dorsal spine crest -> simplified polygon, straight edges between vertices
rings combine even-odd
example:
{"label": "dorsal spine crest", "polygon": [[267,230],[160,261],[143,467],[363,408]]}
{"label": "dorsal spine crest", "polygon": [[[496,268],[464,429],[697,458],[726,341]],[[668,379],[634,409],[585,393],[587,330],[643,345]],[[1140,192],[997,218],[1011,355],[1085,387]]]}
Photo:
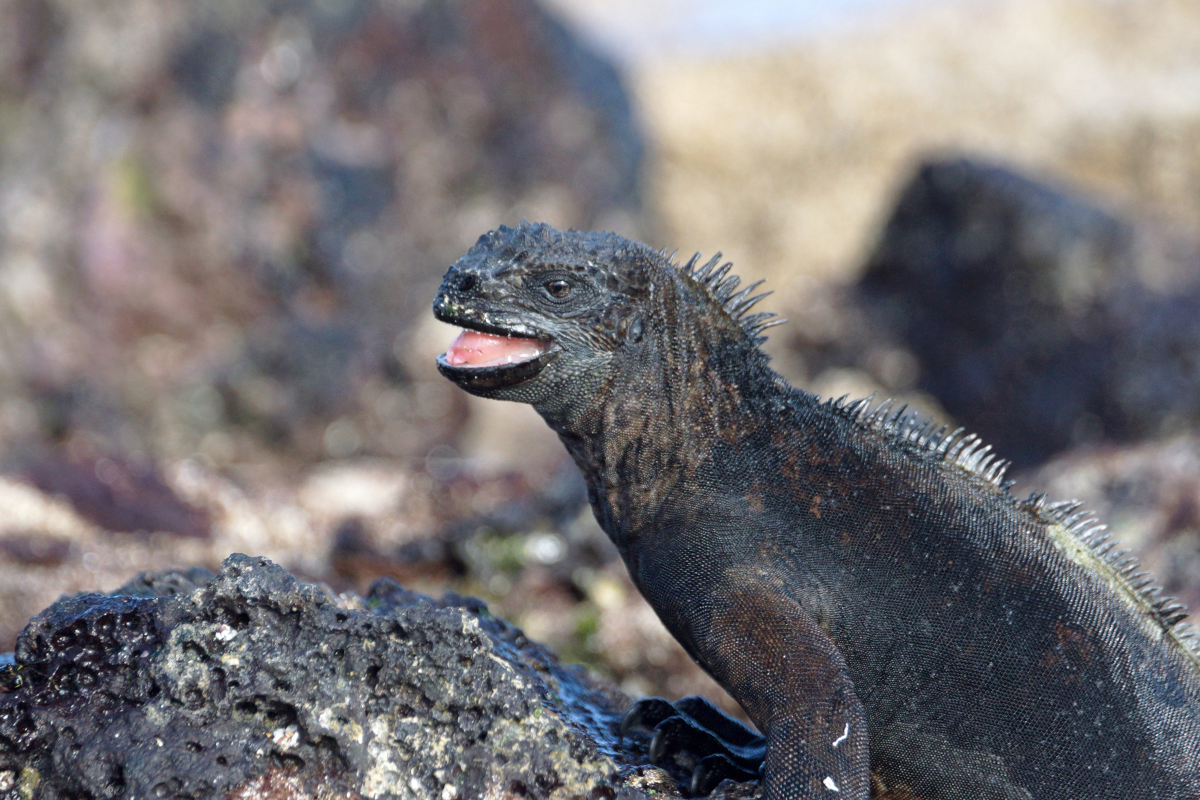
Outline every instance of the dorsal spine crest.
{"label": "dorsal spine crest", "polygon": [[666,261],[683,277],[699,288],[734,321],[740,325],[757,347],[768,338],[760,334],[766,329],[784,323],[785,320],[770,312],[746,313],[755,305],[773,293],[769,291],[752,296],[753,291],[763,284],[763,280],[756,281],[736,292],[741,280],[738,276],[730,274],[732,262],[721,263],[722,253],[717,251],[706,263],[698,266],[701,255],[696,253],[682,265],[677,265],[673,260],[674,252]]}
{"label": "dorsal spine crest", "polygon": [[873,396],[851,401],[844,395],[825,402],[822,406],[866,430],[874,431],[919,457],[963,469],[969,476],[995,488],[1008,500],[1043,524],[1060,526],[1084,545],[1113,578],[1122,582],[1145,604],[1144,608],[1169,635],[1173,636],[1194,659],[1200,662],[1200,639],[1185,619],[1188,615],[1184,606],[1173,597],[1161,596],[1163,590],[1130,554],[1128,549],[1118,549],[1110,531],[1076,500],[1049,502],[1045,493],[1033,493],[1022,501],[1009,491],[1015,482],[1003,480],[1010,462],[998,457],[975,435],[960,427],[948,432],[948,426],[921,419],[903,406],[893,412],[894,400],[887,399],[872,407]]}

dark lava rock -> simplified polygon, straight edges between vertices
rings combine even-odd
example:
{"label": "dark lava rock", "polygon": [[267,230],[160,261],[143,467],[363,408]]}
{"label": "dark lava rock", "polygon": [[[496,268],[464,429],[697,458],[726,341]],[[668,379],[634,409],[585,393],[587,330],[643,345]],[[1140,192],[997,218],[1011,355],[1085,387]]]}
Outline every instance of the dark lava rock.
{"label": "dark lava rock", "polygon": [[187,537],[207,537],[211,530],[207,513],[186,503],[166,484],[158,470],[151,463],[137,465],[115,457],[68,459],[60,452],[51,451],[31,462],[26,471],[27,477],[42,493],[65,496],[80,516],[109,531],[150,533],[165,532]]}
{"label": "dark lava rock", "polygon": [[1200,258],[1079,197],[1038,183],[1002,167],[961,159],[924,163],[903,191],[855,294],[859,312],[876,339],[889,339],[907,348],[919,362],[918,388],[934,396],[957,422],[976,432],[1018,466],[1037,463],[1073,444],[1103,439],[1127,441],[1184,429],[1200,419]]}
{"label": "dark lava rock", "polygon": [[6,534],[0,537],[0,556],[24,567],[56,567],[66,563],[71,554],[71,542],[63,538],[43,535],[37,532]]}
{"label": "dark lava rock", "polygon": [[203,569],[144,576],[110,595],[84,594],[64,598],[31,621],[18,641],[14,663],[0,666],[0,797],[186,798],[245,797],[489,798],[534,797],[647,798],[637,785],[670,788],[660,772],[638,769],[619,747],[616,725],[628,699],[558,660],[471,599],[450,595],[438,603],[381,579],[364,600],[303,583],[265,559],[233,554],[215,577]]}

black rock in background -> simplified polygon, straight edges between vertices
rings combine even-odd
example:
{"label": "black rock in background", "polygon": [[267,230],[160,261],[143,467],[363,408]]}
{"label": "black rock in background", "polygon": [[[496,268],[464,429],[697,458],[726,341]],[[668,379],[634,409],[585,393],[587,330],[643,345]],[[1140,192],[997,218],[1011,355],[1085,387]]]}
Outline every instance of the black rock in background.
{"label": "black rock in background", "polygon": [[620,777],[636,772],[618,743],[617,724],[628,699],[558,660],[472,599],[449,595],[440,602],[406,591],[392,581],[380,580],[364,600],[301,582],[265,559],[233,555],[215,576],[201,569],[144,576],[110,595],[84,594],[65,598],[32,620],[19,639],[14,663],[0,667],[0,797],[245,797],[282,792],[284,796],[482,798],[502,791],[517,797],[646,797]]}
{"label": "black rock in background", "polygon": [[919,361],[918,388],[936,398],[956,422],[972,430],[1018,466],[1033,465],[1074,444],[1100,440],[1129,441],[1193,427],[1200,419],[1200,257],[1169,252],[1153,235],[1075,195],[1053,189],[1001,167],[964,159],[924,163],[902,192],[854,294],[855,314],[875,339],[900,343]]}

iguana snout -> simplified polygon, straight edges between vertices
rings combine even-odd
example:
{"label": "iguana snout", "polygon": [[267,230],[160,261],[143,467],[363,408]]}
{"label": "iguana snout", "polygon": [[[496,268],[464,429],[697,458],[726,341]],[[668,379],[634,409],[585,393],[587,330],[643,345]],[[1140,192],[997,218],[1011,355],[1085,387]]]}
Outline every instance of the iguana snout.
{"label": "iguana snout", "polygon": [[[437,360],[438,369],[443,375],[469,391],[496,389],[516,386],[538,375],[557,355],[557,350],[548,337],[522,321],[504,313],[490,313],[482,303],[477,305],[467,298],[450,294],[445,284],[454,282],[448,277],[434,304],[435,315],[440,320],[464,329]],[[457,282],[473,288],[478,280],[470,276],[474,280]]]}

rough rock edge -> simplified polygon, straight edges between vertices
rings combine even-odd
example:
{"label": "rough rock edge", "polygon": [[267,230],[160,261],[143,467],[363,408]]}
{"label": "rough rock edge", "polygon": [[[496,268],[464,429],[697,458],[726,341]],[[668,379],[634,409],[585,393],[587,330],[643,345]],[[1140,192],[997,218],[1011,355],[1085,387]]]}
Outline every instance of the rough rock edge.
{"label": "rough rock edge", "polygon": [[266,559],[234,554],[216,575],[196,570],[143,575],[110,595],[87,594],[65,597],[32,620],[20,636],[14,663],[0,669],[0,798],[53,797],[265,797],[467,798],[534,797],[642,798],[651,796],[637,787],[649,771],[618,741],[617,724],[628,698],[568,666],[487,611],[481,601],[450,595],[438,602],[381,579],[364,600],[300,582]]}

